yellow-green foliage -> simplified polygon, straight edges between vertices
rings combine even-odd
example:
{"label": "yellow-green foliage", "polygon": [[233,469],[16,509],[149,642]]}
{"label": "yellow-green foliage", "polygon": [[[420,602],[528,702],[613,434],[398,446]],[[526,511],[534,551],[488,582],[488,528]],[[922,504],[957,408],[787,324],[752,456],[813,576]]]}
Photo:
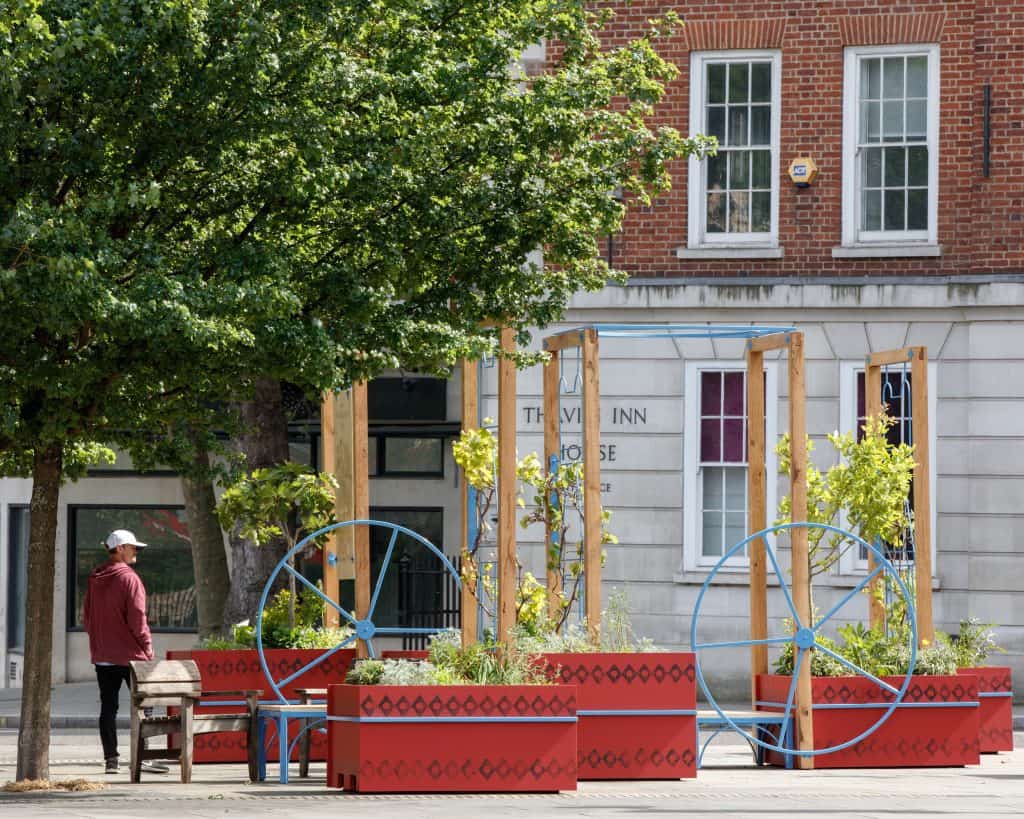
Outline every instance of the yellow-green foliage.
{"label": "yellow-green foliage", "polygon": [[[845,512],[848,527],[869,543],[879,539],[898,548],[910,522],[906,513],[906,503],[914,468],[913,446],[905,444],[893,445],[886,440],[886,432],[894,422],[886,416],[866,420],[863,438],[858,442],[852,433],[841,435],[835,432],[827,436],[841,460],[823,475],[812,463],[807,465],[808,504],[807,521],[838,526],[840,512]],[[811,528],[808,533],[813,575],[826,571],[839,559],[841,542],[840,536],[826,536],[825,530]],[[791,461],[790,439],[787,434],[777,446],[780,472],[788,473]],[[778,523],[790,522],[791,500],[788,495],[780,502]],[[807,440],[808,453],[813,450],[812,442]]]}

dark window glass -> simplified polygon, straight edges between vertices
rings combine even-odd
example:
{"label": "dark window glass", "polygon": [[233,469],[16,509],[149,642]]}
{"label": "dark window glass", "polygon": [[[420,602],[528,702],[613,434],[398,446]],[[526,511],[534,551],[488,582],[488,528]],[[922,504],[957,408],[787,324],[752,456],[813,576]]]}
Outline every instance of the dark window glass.
{"label": "dark window glass", "polygon": [[370,422],[403,421],[445,421],[447,417],[446,392],[447,382],[443,379],[424,377],[385,377],[371,380],[368,386],[368,410]]}
{"label": "dark window glass", "polygon": [[147,616],[151,630],[194,630],[197,625],[196,596],[190,537],[184,509],[180,507],[147,508],[133,507],[69,507],[69,628],[81,626],[82,609],[89,573],[108,558],[104,540],[114,529],[128,529],[149,546],[140,552],[134,568],[144,583],[147,594]]}
{"label": "dark window glass", "polygon": [[384,439],[384,474],[443,474],[443,438],[397,437],[389,436]]}
{"label": "dark window glass", "polygon": [[8,531],[8,577],[7,600],[7,649],[23,653],[25,644],[25,614],[27,594],[27,573],[29,534],[29,507],[13,507],[9,508]]}

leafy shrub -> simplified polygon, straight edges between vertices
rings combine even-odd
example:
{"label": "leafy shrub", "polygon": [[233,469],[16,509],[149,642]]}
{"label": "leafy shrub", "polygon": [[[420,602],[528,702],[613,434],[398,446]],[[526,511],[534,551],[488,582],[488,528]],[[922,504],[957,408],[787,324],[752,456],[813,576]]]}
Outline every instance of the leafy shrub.
{"label": "leafy shrub", "polygon": [[384,671],[384,662],[379,660],[371,659],[362,659],[355,662],[347,673],[344,682],[355,685],[371,685],[378,684]]}
{"label": "leafy shrub", "polygon": [[1005,650],[996,643],[992,623],[983,623],[975,617],[967,620],[961,620],[959,634],[953,637],[941,633],[937,634],[938,642],[949,644],[954,654],[957,667],[964,668],[984,666],[990,654],[995,653],[1005,653]]}
{"label": "leafy shrub", "polygon": [[[332,648],[351,636],[351,628],[322,628],[325,608],[324,600],[311,591],[297,592],[294,610],[294,625],[291,625],[292,594],[287,588],[279,590],[263,613],[263,648],[301,648],[305,649]],[[246,620],[232,626],[232,638],[211,638],[201,643],[200,648],[212,650],[252,649],[256,647],[255,627]]]}
{"label": "leafy shrub", "polygon": [[918,650],[913,673],[924,675],[951,675],[956,673],[957,667],[956,653],[949,642],[940,641],[932,645],[925,646]]}

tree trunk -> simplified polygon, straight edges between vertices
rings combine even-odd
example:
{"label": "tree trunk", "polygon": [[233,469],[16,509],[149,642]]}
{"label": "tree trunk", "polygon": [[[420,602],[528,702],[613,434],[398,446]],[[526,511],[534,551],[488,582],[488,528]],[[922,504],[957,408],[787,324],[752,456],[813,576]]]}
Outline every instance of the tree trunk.
{"label": "tree trunk", "polygon": [[35,451],[30,509],[30,532],[26,610],[26,634],[31,635],[25,642],[25,665],[21,704],[16,780],[49,779],[49,762],[53,629],[56,530],[62,468],[62,448],[58,445]]}
{"label": "tree trunk", "polygon": [[[287,428],[280,382],[262,378],[257,384],[253,400],[244,402],[239,405],[243,429],[235,444],[237,450],[246,456],[246,467],[250,471],[284,462],[289,458]],[[240,536],[234,529],[230,534],[231,564],[231,588],[224,614],[225,628],[246,619],[255,626],[258,605],[263,589],[277,563],[288,552],[285,538],[277,539],[261,547]],[[283,587],[285,579],[282,575],[278,580]]]}
{"label": "tree trunk", "polygon": [[224,612],[230,589],[230,579],[223,534],[215,512],[215,493],[209,470],[209,456],[202,436],[191,434],[195,450],[195,470],[189,474],[183,475],[181,480],[191,540],[197,600],[198,622],[198,635],[200,640],[224,635]]}

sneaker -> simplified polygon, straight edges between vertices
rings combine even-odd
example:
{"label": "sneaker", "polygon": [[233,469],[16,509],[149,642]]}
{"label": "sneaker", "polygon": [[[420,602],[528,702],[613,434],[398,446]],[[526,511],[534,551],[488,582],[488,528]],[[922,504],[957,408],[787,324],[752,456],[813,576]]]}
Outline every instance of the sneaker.
{"label": "sneaker", "polygon": [[119,760],[116,756],[105,759],[105,774],[115,774],[119,773]]}
{"label": "sneaker", "polygon": [[169,767],[166,765],[160,762],[149,760],[143,760],[141,763],[141,770],[151,773],[165,774],[169,772]]}

